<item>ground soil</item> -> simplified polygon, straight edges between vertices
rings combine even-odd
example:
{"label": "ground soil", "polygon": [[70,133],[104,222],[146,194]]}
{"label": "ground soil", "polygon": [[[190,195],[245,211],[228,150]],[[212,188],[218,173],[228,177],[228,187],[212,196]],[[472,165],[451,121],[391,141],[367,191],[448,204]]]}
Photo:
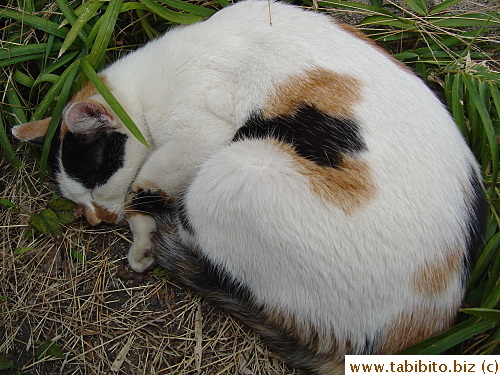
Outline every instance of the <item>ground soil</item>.
{"label": "ground soil", "polygon": [[0,206],[0,225],[1,235],[0,260],[0,365],[8,366],[0,374],[124,374],[128,375],[141,374],[294,374],[262,344],[257,337],[231,318],[168,279],[159,268],[141,276],[131,271],[125,259],[130,242],[130,233],[126,227],[90,227],[81,217],[63,227],[63,237],[57,241],[40,233],[31,234],[30,216],[43,209],[53,196],[49,182],[41,183],[34,163],[28,164],[19,170],[12,169],[3,158],[0,165],[0,197],[13,203],[15,207]]}

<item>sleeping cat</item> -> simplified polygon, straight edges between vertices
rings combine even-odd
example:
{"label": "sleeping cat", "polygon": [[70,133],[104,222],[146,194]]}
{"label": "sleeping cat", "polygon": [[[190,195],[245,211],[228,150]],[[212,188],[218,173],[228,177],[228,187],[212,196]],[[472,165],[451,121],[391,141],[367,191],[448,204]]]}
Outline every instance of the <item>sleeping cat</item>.
{"label": "sleeping cat", "polygon": [[[141,273],[157,262],[187,286],[216,303],[256,330],[287,362],[312,374],[341,373],[344,354],[394,353],[449,328],[460,305],[470,256],[480,244],[486,206],[479,168],[446,109],[421,80],[354,29],[337,23],[327,16],[275,2],[247,0],[221,10],[205,22],[173,30],[106,68],[100,76],[146,137],[150,150],[131,135],[92,84],[87,84],[67,105],[52,147],[52,164],[61,194],[82,205],[90,225],[127,220],[135,237],[128,256],[131,267]],[[20,140],[35,141],[44,136],[50,119],[17,126],[12,131]]]}

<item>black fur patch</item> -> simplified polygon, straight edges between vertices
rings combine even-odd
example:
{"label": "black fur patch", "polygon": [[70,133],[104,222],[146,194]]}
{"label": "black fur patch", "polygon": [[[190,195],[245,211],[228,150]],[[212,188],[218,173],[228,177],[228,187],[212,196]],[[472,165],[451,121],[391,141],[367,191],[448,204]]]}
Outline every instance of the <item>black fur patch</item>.
{"label": "black fur patch", "polygon": [[182,227],[182,228],[192,235],[195,233],[194,229],[191,224],[187,215],[187,213],[185,205],[185,196],[182,196],[179,201],[177,208],[177,214],[179,222],[179,223]]}
{"label": "black fur patch", "polygon": [[159,215],[155,215],[158,230],[153,235],[153,246],[161,266],[167,270],[169,274],[185,284],[185,285],[198,291],[204,290],[203,295],[214,293],[222,293],[231,299],[246,303],[251,300],[251,293],[247,287],[232,278],[220,267],[216,265],[197,251],[186,248],[180,241],[177,235],[176,228],[177,221],[172,219],[170,213],[165,211]]}
{"label": "black fur patch", "polygon": [[42,147],[44,144],[46,137],[44,136],[40,136],[29,140],[28,143],[33,145]]}
{"label": "black fur patch", "polygon": [[473,170],[470,168],[469,176],[471,189],[474,199],[470,202],[469,213],[467,240],[467,247],[466,249],[469,260],[467,268],[468,272],[470,269],[470,264],[475,258],[478,251],[484,243],[484,239],[483,237],[485,232],[488,209],[488,205],[483,188],[483,186],[479,178]]}
{"label": "black fur patch", "polygon": [[174,220],[176,210],[176,206],[174,200],[166,197],[157,192],[153,192],[145,190],[139,190],[135,192],[131,202],[131,207],[130,211],[135,211],[150,215],[169,215],[170,221]]}
{"label": "black fur patch", "polygon": [[[61,132],[61,128],[62,127],[58,126],[55,133],[51,143],[51,147],[49,152],[48,163],[53,173],[55,173],[59,172],[60,166],[59,162],[60,156],[60,150],[61,140],[60,136]],[[46,140],[45,139],[44,137],[42,141]],[[42,144],[43,146],[43,141]]]}
{"label": "black fur patch", "polygon": [[127,135],[116,132],[108,132],[104,130],[98,130],[91,136],[85,135],[85,136],[68,132],[62,141],[61,156],[62,164],[64,169],[68,175],[82,183],[86,188],[91,189],[101,185],[105,184],[114,173],[123,166]]}
{"label": "black fur patch", "polygon": [[[269,346],[290,365],[304,370],[308,375],[319,374],[319,370],[323,365],[332,361],[332,353],[316,353],[313,348],[299,343],[292,333],[288,332],[284,326],[277,325],[275,320],[269,317],[262,307],[256,306],[251,290],[230,275],[220,266],[216,264],[202,254],[202,249],[186,247],[181,243],[176,231],[177,222],[172,222],[169,214],[161,215],[155,217],[158,230],[152,235],[153,248],[160,265],[166,270],[167,274],[183,285],[191,289],[207,300],[238,319],[262,337]],[[371,346],[368,342],[363,353],[371,353]],[[310,344],[314,345],[314,338]]]}
{"label": "black fur patch", "polygon": [[293,145],[299,155],[320,165],[336,168],[340,166],[343,154],[351,154],[365,150],[366,146],[361,136],[359,126],[353,120],[333,117],[327,115],[311,106],[302,106],[291,116],[281,116],[266,120],[260,115],[252,115],[244,126],[239,129],[232,141],[236,141],[247,138],[272,138]]}

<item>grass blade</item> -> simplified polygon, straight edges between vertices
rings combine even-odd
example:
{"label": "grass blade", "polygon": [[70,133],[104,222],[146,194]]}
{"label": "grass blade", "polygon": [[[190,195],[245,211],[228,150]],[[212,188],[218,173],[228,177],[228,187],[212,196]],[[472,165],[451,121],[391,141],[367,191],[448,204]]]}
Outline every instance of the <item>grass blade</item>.
{"label": "grass blade", "polygon": [[43,77],[62,67],[66,66],[71,61],[78,56],[80,52],[78,51],[74,51],[59,59],[52,64],[47,67],[35,80],[33,84],[33,86],[35,86],[43,80]]}
{"label": "grass blade", "polygon": [[55,41],[55,36],[53,35],[49,35],[47,39],[47,44],[45,52],[45,54],[43,62],[44,65],[48,65],[47,64],[48,59],[53,47],[53,45]]}
{"label": "grass blade", "polygon": [[55,74],[45,73],[38,75],[36,83],[38,84],[42,82],[47,82],[56,83],[59,79],[61,77]]}
{"label": "grass blade", "polygon": [[72,86],[80,64],[79,59],[70,65],[62,75],[60,80],[62,87],[57,99],[56,105],[54,109],[48,130],[45,137],[40,163],[40,168],[42,171],[46,171],[49,152],[53,137],[59,124],[62,113],[65,106]]}
{"label": "grass blade", "polygon": [[420,15],[424,15],[427,14],[428,10],[428,5],[426,0],[404,0],[406,4],[410,7],[410,9]]}
{"label": "grass blade", "polygon": [[60,79],[52,85],[41,101],[38,105],[29,121],[41,120],[48,109],[53,103],[56,99],[62,87],[64,81],[63,80],[64,72]]}
{"label": "grass blade", "polygon": [[[497,180],[499,164],[499,158],[497,141],[495,132],[492,121],[487,108],[483,100],[481,100],[480,94],[476,89],[475,85],[470,81],[473,79],[464,75],[463,78],[464,83],[467,89],[467,92],[479,115],[482,121],[484,132],[480,133],[485,134],[490,149],[492,173],[492,180],[495,181]],[[491,198],[495,196],[495,186],[492,186],[489,190]]]}
{"label": "grass blade", "polygon": [[451,96],[451,109],[452,115],[460,130],[465,138],[467,138],[467,129],[465,119],[464,107],[463,86],[462,78],[460,74],[456,74],[453,80]]}
{"label": "grass blade", "polygon": [[[7,48],[0,50],[0,60],[10,59],[10,58],[46,52],[48,48],[48,43],[36,43],[38,44],[18,45],[11,45]],[[62,46],[62,42],[57,42],[52,45],[52,49],[49,49],[49,51],[56,50]]]}
{"label": "grass blade", "polygon": [[498,349],[500,345],[500,330],[496,329],[492,334],[491,336],[482,347],[482,349],[477,354],[483,355],[487,355],[498,354]]}
{"label": "grass blade", "polygon": [[452,73],[447,73],[444,78],[444,89],[445,101],[450,107],[449,103],[451,103],[452,97],[452,93],[451,95],[454,75],[450,74]]}
{"label": "grass blade", "polygon": [[22,9],[24,12],[31,13],[35,11],[34,1],[32,0],[24,0],[20,1],[18,0],[18,7]]}
{"label": "grass blade", "polygon": [[11,113],[19,124],[26,123],[27,119],[25,113],[24,108],[18,95],[12,84],[8,84],[6,88],[6,98],[8,103],[10,107]]}
{"label": "grass blade", "polygon": [[[62,46],[62,42],[55,42],[51,45],[48,43],[43,43],[32,45],[11,46],[7,49],[0,50],[0,67],[10,66],[22,62],[36,60],[46,60],[50,55],[54,55]],[[76,44],[69,49],[81,49]],[[58,64],[59,60],[53,63]]]}
{"label": "grass blade", "polygon": [[216,0],[217,3],[223,7],[225,7],[229,5],[231,5],[231,3],[229,1],[225,0]]}
{"label": "grass blade", "polygon": [[161,2],[171,7],[196,15],[204,17],[208,17],[212,16],[215,12],[215,10],[193,4],[179,0],[158,0]]}
{"label": "grass blade", "polygon": [[429,14],[433,14],[441,12],[445,10],[462,1],[463,0],[444,0],[444,1],[440,3],[434,7],[430,10]]}
{"label": "grass blade", "polygon": [[489,32],[491,29],[486,28],[482,27],[481,29],[477,30],[471,30],[466,32],[460,33],[455,36],[451,36],[439,41],[440,46],[452,47],[459,44],[465,44],[463,43],[469,40],[472,43],[476,41],[478,37],[485,33]]}
{"label": "grass blade", "polygon": [[488,280],[486,286],[482,301],[480,306],[484,308],[493,308],[497,306],[500,300],[500,255],[497,250],[495,260],[491,268]]}
{"label": "grass blade", "polygon": [[376,6],[355,2],[346,1],[340,0],[326,0],[324,1],[318,1],[318,5],[322,7],[332,7],[336,8],[352,10],[352,11],[367,12],[374,14],[386,15],[388,16],[397,17],[387,10],[383,8]]}
{"label": "grass blade", "polygon": [[40,53],[36,54],[33,54],[21,56],[5,60],[0,60],[0,67],[4,67],[27,61],[38,60],[43,59],[45,55],[45,53]]}
{"label": "grass blade", "polygon": [[185,24],[190,24],[198,22],[203,20],[204,18],[198,15],[186,13],[182,13],[169,10],[163,7],[152,0],[140,0],[150,11],[162,18],[166,20],[174,23]]}
{"label": "grass blade", "polygon": [[137,10],[148,11],[148,8],[143,4],[136,2],[125,2],[127,3],[123,3],[121,9],[120,8],[120,13],[126,12],[132,10]]}
{"label": "grass blade", "polygon": [[395,54],[392,56],[399,60],[412,59],[419,57],[419,55],[413,52],[409,51],[406,51],[401,53]]}
{"label": "grass blade", "polygon": [[150,40],[151,40],[155,38],[159,35],[159,32],[153,27],[151,25],[148,20],[146,16],[146,13],[141,9],[136,9],[136,12],[142,27]]}
{"label": "grass blade", "polygon": [[55,0],[56,4],[58,5],[62,12],[64,16],[69,22],[71,25],[75,22],[77,17],[74,11],[67,1],[68,0]]}
{"label": "grass blade", "polygon": [[0,6],[0,18],[4,18],[14,20],[33,27],[37,29],[64,39],[68,33],[68,29],[64,28],[59,28],[58,24],[49,20],[30,14],[25,13],[3,7]]}
{"label": "grass blade", "polygon": [[142,134],[133,121],[103,82],[101,80],[98,75],[87,60],[84,57],[81,62],[81,65],[86,75],[113,110],[120,119],[133,135],[144,145],[149,148],[146,140]]}
{"label": "grass blade", "polygon": [[[6,129],[3,122],[2,115],[0,115],[0,144],[5,154],[11,165],[17,168],[21,165],[12,147],[8,138]],[[2,109],[1,113],[4,113],[4,110]]]}
{"label": "grass blade", "polygon": [[452,27],[456,28],[461,27],[471,27],[476,26],[480,27],[485,26],[491,26],[496,27],[500,26],[500,19],[493,14],[483,13],[469,13],[467,14],[449,15],[445,17],[428,17],[428,21],[435,26],[444,27]]}
{"label": "grass blade", "polygon": [[476,318],[471,318],[468,320],[458,324],[442,334],[436,336],[403,351],[399,354],[411,355],[436,354],[440,354],[460,343],[471,338],[475,335],[479,334],[496,326],[496,323],[489,321],[481,321]]}
{"label": "grass blade", "polygon": [[489,85],[491,97],[492,97],[495,110],[497,118],[499,118],[500,116],[500,94],[498,86],[495,85],[490,83]]}
{"label": "grass blade", "polygon": [[417,353],[422,355],[429,354],[440,354],[456,345],[457,345],[471,338],[476,335],[486,331],[496,326],[498,324],[490,321],[481,321],[471,326],[456,332],[445,337]]}
{"label": "grass blade", "polygon": [[[63,72],[59,78],[50,88],[41,101],[37,106],[30,120],[33,121],[42,119],[48,109],[57,99],[62,88],[66,78],[68,74],[68,70],[75,64],[79,63],[78,60],[70,64],[68,68]],[[52,71],[51,69],[47,69],[42,75]],[[37,81],[43,78],[38,77],[35,84],[39,83]],[[67,60],[70,61],[70,59]]]}
{"label": "grass blade", "polygon": [[[465,87],[464,99],[465,101],[467,117],[469,121],[469,142],[475,154],[477,159],[480,160],[482,151],[484,148],[484,144],[479,143],[479,138],[481,135],[482,124],[476,107],[475,106],[471,96],[468,93],[467,89]],[[463,82],[469,78],[464,74],[466,73],[461,72]],[[472,85],[475,85],[477,81],[473,80],[469,83]]]}
{"label": "grass blade", "polygon": [[488,242],[475,264],[471,272],[468,282],[468,288],[470,288],[476,284],[485,272],[492,260],[498,253],[500,246],[500,233],[496,233]]}
{"label": "grass blade", "polygon": [[372,16],[368,16],[363,19],[359,24],[360,25],[368,26],[369,25],[384,26],[388,26],[399,30],[403,30],[410,31],[408,30],[417,31],[417,26],[415,22],[410,20],[400,19],[394,17],[382,15],[374,15]]}
{"label": "grass blade", "polygon": [[97,35],[93,42],[91,51],[87,58],[92,67],[95,68],[99,66],[105,57],[105,52],[110,42],[116,23],[123,0],[114,0],[109,3],[104,15],[100,19],[100,23]]}
{"label": "grass blade", "polygon": [[94,1],[92,2],[84,4],[85,6],[80,15],[72,24],[72,27],[69,32],[62,45],[59,54],[59,58],[71,46],[77,37],[79,34],[82,40],[86,45],[88,35],[82,31],[85,25],[86,26],[88,22],[95,14],[101,7],[104,3],[100,1]]}
{"label": "grass blade", "polygon": [[[74,11],[75,14],[77,18],[81,16],[81,14],[85,12],[85,11],[92,2],[98,1],[103,2],[100,0],[88,0],[79,5]],[[67,25],[69,23],[69,19],[65,19],[61,22],[60,27],[63,26]],[[90,32],[90,26],[87,31],[87,35],[89,30]]]}
{"label": "grass blade", "polygon": [[16,69],[13,75],[13,80],[23,85],[24,86],[32,88],[35,81],[32,77],[27,75],[27,74],[22,73],[20,70]]}

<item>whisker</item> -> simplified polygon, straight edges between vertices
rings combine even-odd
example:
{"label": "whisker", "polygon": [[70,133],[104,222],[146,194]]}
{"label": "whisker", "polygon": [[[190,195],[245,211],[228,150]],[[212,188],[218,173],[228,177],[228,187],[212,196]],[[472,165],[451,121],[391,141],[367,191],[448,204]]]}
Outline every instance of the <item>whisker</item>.
{"label": "whisker", "polygon": [[124,203],[124,206],[127,207],[138,205],[156,203],[162,203],[166,200],[162,197],[160,197],[148,196],[146,200],[145,197],[137,198],[132,198],[127,201],[127,199]]}
{"label": "whisker", "polygon": [[147,210],[133,209],[125,209],[124,212],[125,214],[138,213],[150,215],[152,215],[151,212],[145,211]]}

